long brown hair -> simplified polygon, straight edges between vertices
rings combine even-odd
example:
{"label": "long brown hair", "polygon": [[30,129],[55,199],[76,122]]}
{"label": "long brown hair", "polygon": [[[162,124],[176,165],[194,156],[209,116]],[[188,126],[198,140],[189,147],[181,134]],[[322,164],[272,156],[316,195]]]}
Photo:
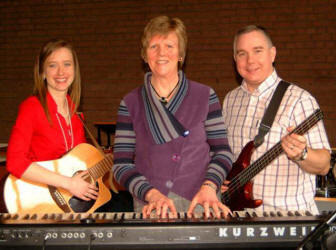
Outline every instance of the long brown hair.
{"label": "long brown hair", "polygon": [[43,76],[45,63],[47,59],[52,53],[58,49],[62,48],[66,48],[70,50],[72,54],[74,62],[74,73],[75,71],[74,79],[71,85],[68,90],[68,94],[69,94],[73,104],[70,108],[71,112],[71,116],[76,112],[79,105],[80,104],[81,86],[80,70],[77,55],[72,44],[62,39],[52,39],[45,43],[41,48],[38,56],[36,59],[34,67],[34,86],[33,93],[39,100],[49,121],[51,121],[46,99],[47,91],[47,83]]}

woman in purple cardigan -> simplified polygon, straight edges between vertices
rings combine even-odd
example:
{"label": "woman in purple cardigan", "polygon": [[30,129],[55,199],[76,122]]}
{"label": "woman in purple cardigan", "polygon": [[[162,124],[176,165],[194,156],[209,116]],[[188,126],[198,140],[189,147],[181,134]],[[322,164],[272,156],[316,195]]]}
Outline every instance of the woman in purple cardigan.
{"label": "woman in purple cardigan", "polygon": [[210,217],[210,208],[216,217],[226,216],[230,211],[218,198],[220,188],[232,166],[232,155],[227,139],[221,112],[221,107],[217,96],[211,87],[188,80],[181,70],[186,55],[187,39],[185,26],[180,19],[160,16],[151,20],[144,29],[142,40],[142,58],[149,66],[150,72],[146,73],[143,85],[135,89],[125,96],[119,106],[114,152],[114,165],[113,170],[116,180],[133,194],[135,211],[143,213],[144,217],[148,217],[152,211],[156,209],[156,215],[162,218],[173,217],[177,216],[177,212],[183,212],[187,211],[189,216],[203,207],[206,217]]}

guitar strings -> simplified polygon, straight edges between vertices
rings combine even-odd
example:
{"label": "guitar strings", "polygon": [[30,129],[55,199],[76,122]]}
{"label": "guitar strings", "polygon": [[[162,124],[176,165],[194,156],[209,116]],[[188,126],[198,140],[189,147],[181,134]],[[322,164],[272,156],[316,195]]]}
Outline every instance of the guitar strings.
{"label": "guitar strings", "polygon": [[[248,167],[242,170],[241,174],[236,176],[232,179],[228,185],[229,189],[224,193],[223,192],[223,197],[230,198],[232,194],[234,194],[238,189],[243,187],[249,180],[259,173],[260,170],[264,167],[266,162],[266,166],[272,161],[273,161],[276,156],[281,154],[283,151],[281,144],[281,142],[279,142],[275,145],[265,154]],[[291,132],[289,134],[295,133],[301,135],[305,133],[316,123],[322,118],[322,114],[320,110],[316,110],[312,115],[308,117],[305,121]],[[253,167],[254,164],[257,167]],[[271,155],[275,155],[271,157]]]}
{"label": "guitar strings", "polygon": [[110,170],[112,165],[113,165],[113,155],[111,154],[109,154],[104,156],[106,157],[95,165],[95,166],[88,169],[89,175],[93,177],[93,179],[97,179],[100,175],[101,176],[109,170]]}

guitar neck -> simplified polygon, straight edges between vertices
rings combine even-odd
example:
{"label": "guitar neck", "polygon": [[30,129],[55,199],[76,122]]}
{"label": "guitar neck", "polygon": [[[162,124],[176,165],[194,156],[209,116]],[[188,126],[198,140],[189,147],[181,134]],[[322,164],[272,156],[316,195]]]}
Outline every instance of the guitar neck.
{"label": "guitar neck", "polygon": [[95,165],[88,169],[88,171],[91,177],[95,180],[101,177],[106,173],[111,170],[111,168],[113,165],[113,155],[111,154],[107,154],[104,159],[99,162]]}
{"label": "guitar neck", "polygon": [[[241,185],[244,185],[254,177],[261,171],[266,167],[284,151],[281,145],[281,141],[276,144],[268,151],[252,164],[243,170],[240,175],[235,177],[234,179],[237,178],[234,182],[233,179],[230,184],[233,186],[231,186],[233,189],[236,184],[238,180]],[[322,119],[323,115],[320,109],[318,109],[298,126],[289,134],[295,133],[296,134],[303,135],[320,120]]]}

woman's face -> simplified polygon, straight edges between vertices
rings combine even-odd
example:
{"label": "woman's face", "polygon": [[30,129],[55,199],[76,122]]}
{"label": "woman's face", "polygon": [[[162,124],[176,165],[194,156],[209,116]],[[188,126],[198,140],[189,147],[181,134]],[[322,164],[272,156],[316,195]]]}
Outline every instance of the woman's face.
{"label": "woman's face", "polygon": [[51,53],[49,57],[46,60],[44,64],[44,76],[47,82],[47,87],[49,92],[53,93],[62,92],[66,92],[71,85],[74,79],[74,62],[73,57],[71,51],[67,48],[62,47],[58,49]]}
{"label": "woman's face", "polygon": [[150,39],[147,50],[146,49],[147,62],[152,72],[154,77],[158,77],[167,78],[176,76],[178,69],[178,62],[180,57],[179,54],[179,43],[178,38],[175,32],[170,32],[167,36],[159,35],[155,35]]}

